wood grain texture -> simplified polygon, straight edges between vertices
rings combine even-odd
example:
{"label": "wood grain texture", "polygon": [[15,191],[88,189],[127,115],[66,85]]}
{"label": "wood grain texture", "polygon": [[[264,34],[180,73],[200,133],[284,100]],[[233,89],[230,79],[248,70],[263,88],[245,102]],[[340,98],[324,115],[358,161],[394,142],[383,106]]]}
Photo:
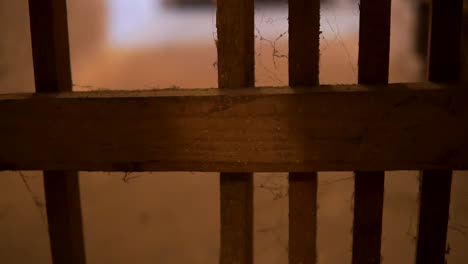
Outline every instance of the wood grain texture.
{"label": "wood grain texture", "polygon": [[47,216],[49,228],[49,233],[52,252],[52,257],[53,263],[64,263],[81,264],[86,263],[85,248],[83,235],[79,181],[78,173],[74,171],[44,171],[44,182]]}
{"label": "wood grain texture", "polygon": [[[33,61],[36,91],[39,93],[64,92],[72,90],[72,82],[69,53],[67,11],[66,0],[49,0],[43,1],[29,0],[29,6]],[[44,183],[49,235],[53,264],[84,264],[86,261],[82,225],[78,173],[73,171],[44,171]],[[29,129],[28,134],[47,136],[56,133],[65,132],[60,136],[69,141],[73,139],[64,131],[53,131],[46,127]],[[55,154],[66,156],[72,150],[68,149]],[[44,145],[42,150],[47,150],[48,146]],[[39,120],[48,116],[39,116]]]}
{"label": "wood grain texture", "polygon": [[254,0],[224,0],[217,3],[217,14],[216,18],[217,34],[217,40],[216,40],[218,59],[218,82],[219,88],[248,87],[254,86],[255,79],[254,60]]}
{"label": "wood grain texture", "polygon": [[[422,174],[420,193],[420,207],[416,261],[417,264],[426,264],[430,263],[441,264],[445,263],[447,231],[449,216],[452,175],[452,171],[448,170],[442,170],[430,171],[424,170]],[[452,83],[460,81],[460,67],[462,32],[463,0],[444,1],[442,0],[432,0],[430,6],[430,16],[428,64],[427,76],[429,81]]]}
{"label": "wood grain texture", "polygon": [[146,171],[224,171],[228,172],[271,171],[301,172],[308,171],[453,169],[468,169],[468,91],[466,84],[452,85],[424,83],[410,84],[375,85],[321,86],[315,89],[278,87],[272,88],[181,90],[134,92],[89,92],[75,93],[0,95],[0,170],[30,170],[39,169],[62,170]]}
{"label": "wood grain texture", "polygon": [[[289,74],[289,86],[294,87],[307,86],[313,89],[318,87],[319,81],[319,45],[320,23],[320,0],[289,0],[288,4],[289,40],[289,52],[288,56]],[[294,263],[311,264],[316,263],[317,257],[316,247],[317,243],[317,172],[297,172],[289,174],[289,236],[288,253],[289,263]]]}
{"label": "wood grain texture", "polygon": [[[384,171],[355,171],[355,178],[354,212],[353,231],[352,264],[381,264],[381,244],[384,191]],[[390,40],[391,0],[376,1],[372,0],[361,0],[360,7],[359,46],[358,69],[358,82],[361,84],[388,84],[389,66]]]}
{"label": "wood grain texture", "polygon": [[[217,23],[218,83],[219,88],[253,87],[255,82],[254,59],[254,0],[225,0],[217,2]],[[221,226],[221,238],[220,263],[229,263],[249,264],[253,263],[253,174],[246,170],[240,173],[220,172],[220,204]],[[225,136],[234,133],[230,124],[226,124]],[[246,135],[240,136],[239,140],[246,140]],[[231,146],[230,151],[236,151],[236,146]],[[213,152],[219,151],[214,147]]]}
{"label": "wood grain texture", "polygon": [[440,263],[441,264],[445,263],[446,245],[448,223],[449,217],[450,201],[452,174],[452,170],[427,170],[422,172],[422,177],[420,187],[420,208],[419,217],[418,236],[416,254],[416,264]]}

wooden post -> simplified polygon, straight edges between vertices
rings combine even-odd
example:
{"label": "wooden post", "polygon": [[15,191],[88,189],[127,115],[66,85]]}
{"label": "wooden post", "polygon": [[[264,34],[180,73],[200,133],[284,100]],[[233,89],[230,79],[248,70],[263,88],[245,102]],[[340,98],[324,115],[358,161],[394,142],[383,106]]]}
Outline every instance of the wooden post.
{"label": "wooden post", "polygon": [[[67,91],[72,91],[72,85],[69,50],[67,14],[66,0],[47,0],[41,1],[29,0],[30,21],[36,92],[41,93]],[[70,171],[44,171],[44,183],[50,241],[53,264],[85,264],[85,255],[81,214],[78,173]]]}
{"label": "wooden post", "polygon": [[[430,263],[439,264],[445,264],[445,258],[447,231],[449,215],[452,175],[452,171],[448,170],[441,171],[423,171],[421,180],[420,191],[420,206],[416,262],[418,264],[426,264]],[[459,82],[460,74],[461,42],[462,33],[461,29],[463,12],[463,0],[454,0],[450,1],[438,0],[432,0],[430,8],[430,17],[428,63],[428,67],[427,76],[429,81],[436,82]]]}
{"label": "wooden post", "polygon": [[[217,30],[218,38],[217,42],[218,60],[218,80],[219,88],[254,87],[254,0],[225,0],[217,2]],[[220,179],[221,248],[220,257],[220,263],[230,263],[249,264],[253,263],[253,173],[226,173],[220,172]]]}
{"label": "wooden post", "polygon": [[[294,87],[306,86],[317,87],[319,84],[319,45],[320,23],[320,0],[289,0],[289,86]],[[316,263],[317,257],[316,247],[317,229],[317,172],[289,173],[289,263],[300,264],[311,264]]]}
{"label": "wooden post", "polygon": [[[382,223],[384,191],[384,171],[355,171],[355,178],[354,211],[353,231],[352,264],[380,264],[381,258],[381,245]],[[361,0],[360,5],[360,21],[359,44],[358,71],[358,82],[361,84],[388,84],[389,62],[391,4],[391,0],[376,1],[374,0]]]}

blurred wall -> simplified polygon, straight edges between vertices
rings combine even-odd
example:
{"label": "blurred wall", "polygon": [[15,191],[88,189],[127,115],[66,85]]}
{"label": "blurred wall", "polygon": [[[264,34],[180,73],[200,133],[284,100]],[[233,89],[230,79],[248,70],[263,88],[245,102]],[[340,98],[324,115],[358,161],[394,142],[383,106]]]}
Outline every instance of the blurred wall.
{"label": "blurred wall", "polygon": [[[0,93],[25,92],[30,92],[34,91],[34,79],[33,75],[30,32],[27,0],[0,0]],[[72,67],[76,69],[91,62],[94,55],[104,46],[106,37],[106,0],[68,0],[69,26],[70,45],[71,53]]]}
{"label": "blurred wall", "polygon": [[68,0],[69,30],[71,54],[73,66],[77,67],[88,63],[92,62],[92,57],[96,55],[102,48],[105,44],[106,36],[106,22],[107,18],[106,7],[106,0]]}
{"label": "blurred wall", "polygon": [[0,93],[23,92],[34,91],[33,80],[31,46],[29,32],[29,19],[27,11],[27,0],[0,0]]}

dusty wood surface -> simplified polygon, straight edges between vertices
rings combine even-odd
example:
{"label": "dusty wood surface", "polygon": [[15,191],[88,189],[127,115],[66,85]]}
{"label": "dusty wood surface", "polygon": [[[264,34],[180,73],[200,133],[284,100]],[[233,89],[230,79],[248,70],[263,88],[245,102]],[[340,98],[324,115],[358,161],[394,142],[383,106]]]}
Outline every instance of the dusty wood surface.
{"label": "dusty wood surface", "polygon": [[[291,0],[288,2],[289,42],[288,64],[289,70],[289,84],[291,87],[308,86],[315,89],[319,83],[319,45],[320,23],[320,0]],[[288,253],[289,263],[296,263],[309,264],[316,263],[317,257],[317,247],[316,243],[317,235],[317,172],[289,173],[289,236]]]}
{"label": "dusty wood surface", "polygon": [[[95,92],[40,95],[0,95],[0,146],[0,168],[21,170],[36,169],[69,170],[140,171],[144,170],[167,171],[221,171],[234,172],[257,171],[288,171],[369,170],[440,169],[444,168],[467,169],[468,145],[468,93],[467,89],[450,89],[451,85],[425,84],[394,84],[387,89],[367,85],[375,91],[366,90],[366,86],[325,86],[317,89],[265,88],[240,89],[182,90],[143,92]],[[339,92],[332,90],[348,90]]]}
{"label": "dusty wood surface", "polygon": [[[353,233],[352,260],[353,264],[381,264],[381,245],[384,190],[384,171],[355,171],[355,183]],[[391,6],[391,0],[378,1],[368,0],[361,0],[360,6],[359,46],[358,67],[358,82],[361,84],[388,84],[389,68],[390,38]]]}
{"label": "dusty wood surface", "polygon": [[[72,90],[72,82],[69,53],[68,28],[66,0],[33,1],[29,0],[30,21],[35,85],[37,93],[64,92]],[[44,183],[48,222],[49,237],[53,264],[63,263],[80,264],[86,263],[82,225],[78,173],[73,171],[44,171]],[[35,134],[50,135],[55,133],[49,128],[43,127],[30,129],[29,135]],[[72,150],[68,149],[55,153],[65,156]],[[57,132],[62,136],[71,140],[68,133]],[[40,119],[47,118],[47,113],[44,115]],[[45,150],[49,146],[43,146]]]}
{"label": "dusty wood surface", "polygon": [[[217,28],[218,76],[218,88],[253,87],[255,82],[254,57],[254,0],[224,0],[217,3]],[[219,263],[226,264],[230,263],[249,264],[253,263],[253,174],[247,170],[241,173],[227,173],[220,169],[220,195],[221,242],[220,257]],[[220,124],[225,130],[225,136],[235,133],[228,117],[226,126]],[[239,135],[238,140],[246,140],[247,135]],[[236,146],[229,147],[229,151],[236,151]],[[215,147],[211,152],[218,152]]]}
{"label": "dusty wood surface", "polygon": [[[420,208],[416,257],[416,264],[437,263],[442,264],[447,262],[445,257],[446,251],[447,230],[449,218],[452,171],[446,170],[444,171],[423,171],[422,174],[420,196]],[[463,0],[456,0],[448,2],[441,0],[432,0],[431,3],[429,37],[428,68],[427,75],[429,81],[438,82],[457,82],[460,78],[460,68],[463,7]]]}

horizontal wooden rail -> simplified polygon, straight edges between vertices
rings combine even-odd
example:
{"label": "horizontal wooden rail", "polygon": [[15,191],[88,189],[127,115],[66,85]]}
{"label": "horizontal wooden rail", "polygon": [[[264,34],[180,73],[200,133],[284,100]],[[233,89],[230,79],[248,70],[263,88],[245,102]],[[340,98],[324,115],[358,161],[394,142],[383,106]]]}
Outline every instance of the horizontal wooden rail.
{"label": "horizontal wooden rail", "polygon": [[413,84],[321,86],[311,89],[281,87],[275,88],[172,90],[120,92],[113,91],[43,94],[0,95],[0,170],[79,170],[102,171],[224,171],[228,172],[271,171],[307,171],[451,169],[468,169],[468,84],[453,85],[429,83]]}

